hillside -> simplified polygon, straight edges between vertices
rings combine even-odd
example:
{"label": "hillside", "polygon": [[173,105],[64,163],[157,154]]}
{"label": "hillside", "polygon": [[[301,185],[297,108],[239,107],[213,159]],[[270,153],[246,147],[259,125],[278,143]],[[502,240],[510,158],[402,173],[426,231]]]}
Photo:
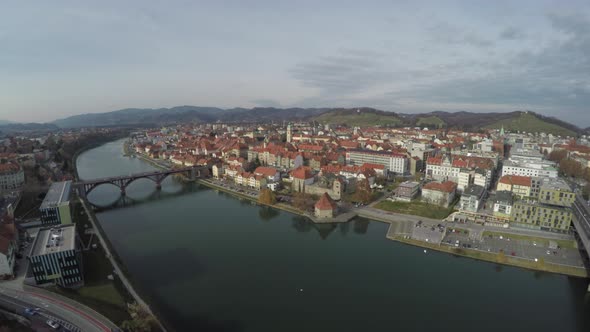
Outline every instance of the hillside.
{"label": "hillside", "polygon": [[554,121],[553,119],[540,116],[532,112],[515,112],[518,113],[509,118],[500,120],[488,125],[485,125],[485,128],[499,129],[503,126],[505,130],[510,131],[541,132],[550,133],[554,135],[569,136],[576,136],[577,132],[569,128],[564,126],[561,120]]}
{"label": "hillside", "polygon": [[143,124],[149,123],[154,124],[162,124],[182,122],[212,122],[216,121],[218,116],[223,110],[218,108],[208,107],[180,106],[181,107],[153,109],[142,109],[132,108],[104,113],[94,113],[77,115],[54,121],[54,124],[62,128],[66,128],[90,126],[105,126],[120,125]]}
{"label": "hillside", "polygon": [[386,126],[398,126],[403,124],[403,121],[396,113],[380,111],[369,108],[356,108],[352,109],[334,109],[326,112],[318,116],[312,117],[310,120],[316,121],[321,123],[340,124],[344,124],[350,126],[375,126],[379,125]]}
{"label": "hillside", "polygon": [[9,135],[17,133],[46,132],[60,130],[56,125],[47,123],[43,124],[37,123],[12,123],[10,124],[0,125],[0,136],[5,135]]}
{"label": "hillside", "polygon": [[159,125],[166,124],[178,123],[223,122],[252,122],[291,121],[303,120],[321,113],[326,109],[310,109],[292,108],[288,109],[268,108],[255,108],[249,109],[243,108],[223,109],[211,107],[179,106],[180,107],[153,109],[140,109],[134,108],[126,109],[105,113],[97,113],[77,115],[54,121],[54,124],[62,128],[69,128],[91,126],[131,125],[150,124]]}
{"label": "hillside", "polygon": [[[229,122],[235,123],[254,122],[313,121],[338,125],[344,124],[350,126],[384,126],[405,127],[452,128],[475,131],[485,128],[499,128],[503,125],[506,130],[533,132],[538,131],[560,135],[574,135],[583,131],[574,125],[554,118],[540,115],[533,112],[525,112],[519,111],[503,113],[445,112],[439,111],[415,114],[402,114],[382,111],[371,108],[290,108],[284,109],[259,107],[250,109],[244,108],[223,109],[212,107],[180,106],[171,108],[149,109],[130,108],[106,113],[98,113],[78,115],[54,121],[51,125],[55,125],[61,128],[69,128],[89,126],[117,126],[124,125],[145,126],[162,125],[178,123]],[[9,126],[18,126],[17,123]]]}
{"label": "hillside", "polygon": [[416,118],[415,125],[421,127],[426,127],[441,128],[445,126],[446,126],[446,122],[439,117],[434,115],[430,115],[432,116],[421,116]]}

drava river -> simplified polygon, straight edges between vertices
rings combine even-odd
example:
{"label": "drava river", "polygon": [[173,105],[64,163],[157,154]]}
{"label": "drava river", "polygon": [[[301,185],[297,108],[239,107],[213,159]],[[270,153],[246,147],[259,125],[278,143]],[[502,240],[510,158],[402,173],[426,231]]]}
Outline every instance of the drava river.
{"label": "drava river", "polygon": [[[100,212],[97,216],[111,242],[129,271],[132,281],[168,325],[178,331],[339,331],[533,331],[537,332],[590,331],[590,306],[586,298],[587,280],[540,273],[452,256],[398,243],[385,238],[388,224],[358,219],[346,224],[316,226],[295,215],[259,206],[198,185],[184,185],[167,178],[159,194],[150,180],[138,180],[127,189],[127,196],[139,203]],[[122,139],[85,152],[76,160],[80,178],[87,179],[149,171],[153,166],[138,159],[122,156]],[[116,187],[105,185],[96,189],[88,198],[95,204],[106,206],[118,201],[119,193]]]}

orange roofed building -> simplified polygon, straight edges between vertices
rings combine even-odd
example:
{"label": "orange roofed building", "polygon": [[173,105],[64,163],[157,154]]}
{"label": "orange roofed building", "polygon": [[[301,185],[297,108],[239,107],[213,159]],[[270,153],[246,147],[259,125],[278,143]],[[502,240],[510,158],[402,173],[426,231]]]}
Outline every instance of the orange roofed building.
{"label": "orange roofed building", "polygon": [[318,218],[332,218],[336,215],[337,211],[337,206],[334,200],[330,196],[330,194],[324,193],[316,203],[315,206],[315,216]]}
{"label": "orange roofed building", "polygon": [[509,175],[505,175],[500,178],[497,185],[497,191],[511,191],[514,195],[522,197],[527,197],[531,196],[532,190],[532,178],[528,176]]}

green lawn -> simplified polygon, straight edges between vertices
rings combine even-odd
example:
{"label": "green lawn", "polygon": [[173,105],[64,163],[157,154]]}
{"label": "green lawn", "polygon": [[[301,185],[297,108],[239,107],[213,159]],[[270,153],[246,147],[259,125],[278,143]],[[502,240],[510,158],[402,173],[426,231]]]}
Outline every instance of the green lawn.
{"label": "green lawn", "polygon": [[[524,240],[537,243],[544,246],[548,246],[550,239],[539,237],[523,235],[515,234],[510,234],[500,232],[484,231],[483,236],[487,236],[491,235],[496,237],[501,236],[504,238],[509,238],[512,240]],[[577,243],[573,240],[570,241],[566,240],[554,240],[561,248],[572,248],[577,249]]]}
{"label": "green lawn", "polygon": [[119,324],[123,321],[129,319],[129,316],[126,309],[126,302],[132,302],[131,298],[126,300],[128,296],[126,291],[118,279],[111,281],[106,277],[113,272],[112,266],[105,256],[101,248],[83,252],[84,275],[85,281],[84,287],[74,290],[55,288],[54,291],[90,307],[112,320],[114,323]]}
{"label": "green lawn", "polygon": [[374,206],[375,208],[402,214],[408,214],[420,216],[427,218],[438,219],[442,219],[447,218],[449,214],[453,212],[453,207],[445,208],[417,201],[407,202],[397,202],[385,200],[378,203]]}

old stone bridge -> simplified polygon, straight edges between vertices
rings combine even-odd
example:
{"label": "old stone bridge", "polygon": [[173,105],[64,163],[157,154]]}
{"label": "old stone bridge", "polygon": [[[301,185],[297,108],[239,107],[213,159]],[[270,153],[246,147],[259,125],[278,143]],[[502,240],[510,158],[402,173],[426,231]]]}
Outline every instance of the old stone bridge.
{"label": "old stone bridge", "polygon": [[156,189],[161,189],[161,182],[170,175],[177,174],[184,174],[188,180],[193,181],[201,177],[207,176],[210,172],[206,166],[195,166],[193,167],[189,167],[158,171],[153,171],[122,176],[117,176],[77,182],[76,185],[78,192],[81,197],[85,197],[97,187],[104,184],[111,184],[117,186],[120,190],[122,195],[126,195],[126,189],[130,184],[136,180],[145,178],[153,181],[156,185]]}

